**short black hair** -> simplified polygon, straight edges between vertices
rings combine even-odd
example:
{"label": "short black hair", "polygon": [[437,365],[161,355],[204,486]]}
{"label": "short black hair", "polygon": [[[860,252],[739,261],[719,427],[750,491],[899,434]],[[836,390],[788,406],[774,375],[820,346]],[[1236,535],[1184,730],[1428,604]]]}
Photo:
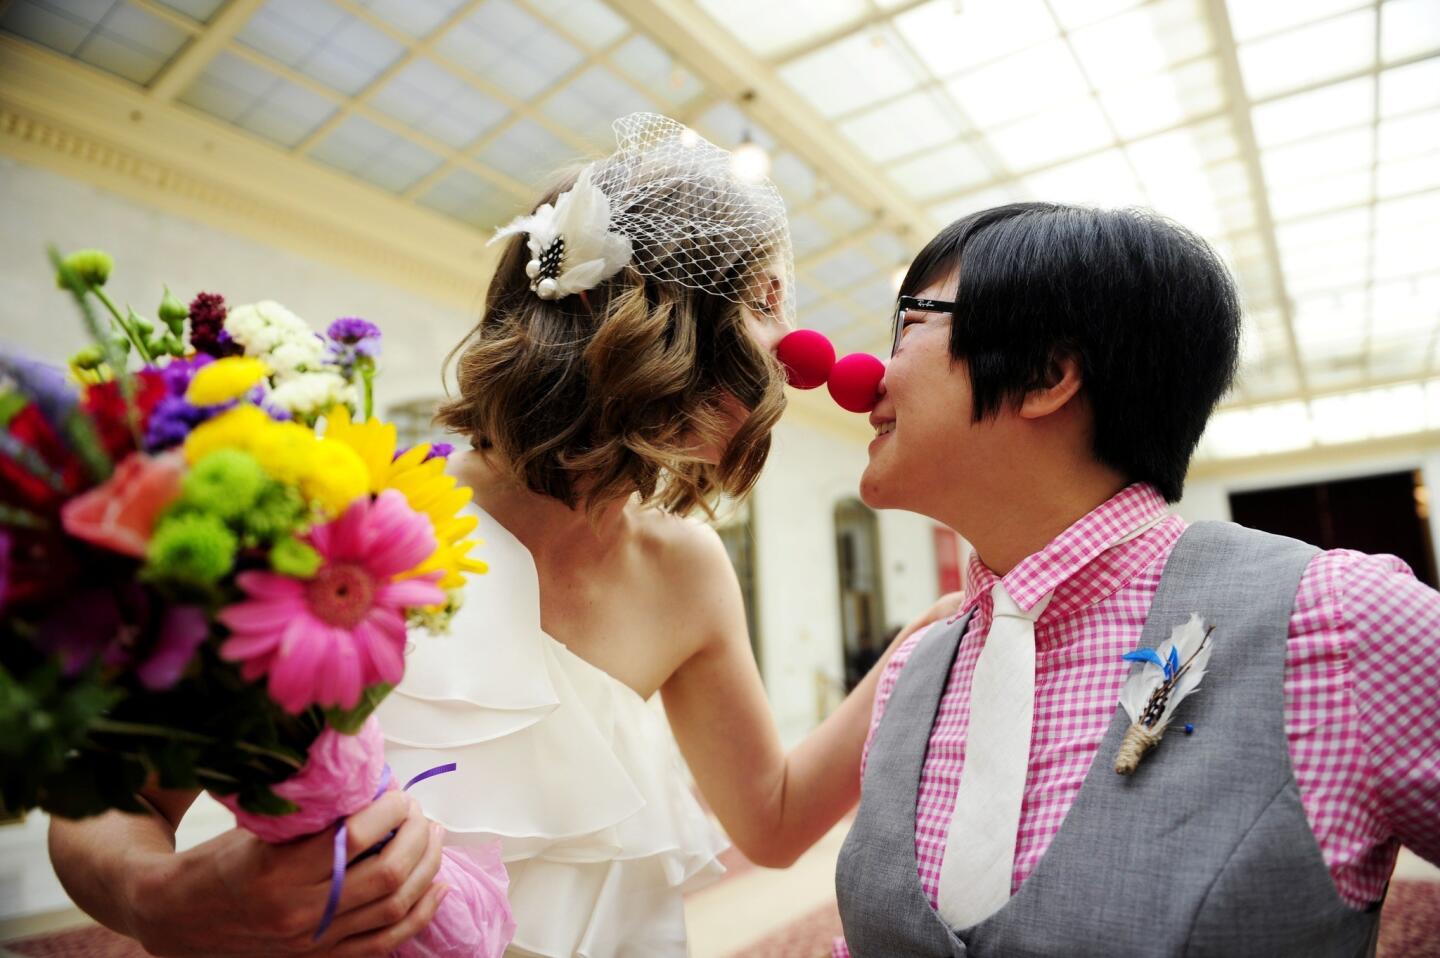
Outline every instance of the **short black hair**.
{"label": "short black hair", "polygon": [[990,417],[1044,383],[1057,356],[1075,356],[1094,417],[1094,451],[1097,459],[1134,481],[1151,482],[1169,503],[1180,499],[1189,462],[1210,415],[1235,378],[1240,336],[1240,308],[1233,279],[1210,245],[1190,231],[1149,211],[1092,209],[1051,203],[1014,203],[969,214],[943,229],[915,258],[901,286],[901,295],[912,295],[958,271],[957,312],[952,324],[950,355],[967,364],[972,386],[974,422]]}

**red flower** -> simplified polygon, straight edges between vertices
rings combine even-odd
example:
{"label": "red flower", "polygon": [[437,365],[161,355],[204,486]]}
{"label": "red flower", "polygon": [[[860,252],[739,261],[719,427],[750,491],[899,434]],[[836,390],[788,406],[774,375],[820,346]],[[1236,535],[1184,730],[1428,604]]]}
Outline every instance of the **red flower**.
{"label": "red flower", "polygon": [[228,312],[222,295],[202,292],[195,297],[189,308],[191,346],[198,352],[220,358],[244,353],[241,347],[230,339],[223,326]]}
{"label": "red flower", "polygon": [[[109,381],[87,387],[82,398],[82,405],[91,417],[105,449],[113,461],[117,462],[136,449],[135,438],[127,418],[127,406],[118,381]],[[149,417],[155,407],[168,393],[162,374],[157,371],[147,369],[139,372],[133,378],[135,389],[135,402],[139,417],[136,427],[143,438]]]}
{"label": "red flower", "polygon": [[8,426],[8,432],[47,466],[60,481],[58,489],[9,456],[0,452],[0,500],[43,515],[52,515],[64,500],[85,488],[88,482],[84,467],[50,426],[35,403],[30,403],[15,414]]}
{"label": "red flower", "polygon": [[86,563],[75,547],[77,543],[57,530],[37,530],[25,528],[11,528],[6,532],[10,539],[8,578],[5,597],[5,610],[7,617],[27,607],[46,607],[73,594],[76,582],[101,576],[92,563]]}

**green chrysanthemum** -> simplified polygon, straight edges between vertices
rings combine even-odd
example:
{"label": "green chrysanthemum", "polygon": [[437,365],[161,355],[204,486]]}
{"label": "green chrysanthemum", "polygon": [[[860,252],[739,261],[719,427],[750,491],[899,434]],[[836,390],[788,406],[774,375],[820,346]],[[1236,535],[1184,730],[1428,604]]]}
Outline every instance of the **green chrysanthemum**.
{"label": "green chrysanthemum", "polygon": [[322,563],[322,557],[314,548],[292,536],[288,536],[279,540],[270,550],[269,557],[271,568],[280,574],[302,579],[312,578]]}
{"label": "green chrysanthemum", "polygon": [[217,516],[203,513],[180,513],[164,519],[157,528],[149,545],[146,570],[147,577],[201,586],[212,585],[229,572],[233,565],[237,548],[236,537]]}
{"label": "green chrysanthemum", "polygon": [[292,487],[276,482],[267,482],[249,509],[240,516],[240,523],[248,542],[256,544],[271,544],[301,528],[305,523],[306,513],[306,503],[297,490]]}
{"label": "green chrysanthemum", "polygon": [[266,475],[254,457],[240,450],[221,449],[204,456],[185,476],[182,488],[182,502],[184,506],[200,512],[213,514],[227,520],[236,519],[253,507],[268,483]]}

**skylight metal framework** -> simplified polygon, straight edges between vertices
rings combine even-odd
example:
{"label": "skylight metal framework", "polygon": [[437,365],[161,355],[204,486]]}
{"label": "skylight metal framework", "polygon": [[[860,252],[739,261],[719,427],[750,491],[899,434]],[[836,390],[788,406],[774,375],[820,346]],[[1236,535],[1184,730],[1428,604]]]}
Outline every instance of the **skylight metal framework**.
{"label": "skylight metal framework", "polygon": [[1241,380],[1205,449],[1210,456],[1247,455],[1302,441],[1318,447],[1367,426],[1374,437],[1416,418],[1403,404],[1423,401],[1422,430],[1440,425],[1440,245],[1440,5],[1431,0],[786,0],[289,0],[0,0],[0,32],[52,50],[74,68],[103,71],[163,108],[231,125],[302,164],[321,165],[402,201],[487,232],[532,201],[552,171],[609,149],[609,119],[639,108],[669,113],[727,147],[748,136],[767,147],[792,214],[802,321],[827,331],[842,349],[881,349],[896,272],[939,225],[976,208],[1026,198],[1153,207],[1200,231],[1224,254],[1239,278],[1249,317]]}

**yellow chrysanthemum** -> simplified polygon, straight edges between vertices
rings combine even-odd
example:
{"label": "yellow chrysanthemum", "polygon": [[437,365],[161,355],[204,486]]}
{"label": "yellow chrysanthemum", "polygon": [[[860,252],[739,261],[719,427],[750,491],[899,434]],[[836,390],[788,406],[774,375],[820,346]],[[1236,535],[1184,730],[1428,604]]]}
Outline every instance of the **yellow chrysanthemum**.
{"label": "yellow chrysanthemum", "polygon": [[261,434],[276,423],[260,409],[252,405],[240,405],[200,424],[189,434],[184,443],[184,453],[188,463],[192,465],[218,449],[231,448],[253,453],[255,445]]}
{"label": "yellow chrysanthemum", "polygon": [[319,503],[331,514],[338,514],[356,500],[367,495],[368,475],[364,463],[352,448],[333,440],[315,439],[313,446],[309,468],[299,481],[302,493],[306,498]]}
{"label": "yellow chrysanthemum", "polygon": [[186,392],[187,401],[196,405],[216,405],[238,399],[262,380],[268,373],[265,363],[258,359],[239,356],[232,356],[219,359],[200,368],[193,376]]}
{"label": "yellow chrysanthemum", "polygon": [[318,505],[327,515],[336,515],[368,491],[369,475],[365,464],[352,448],[345,444],[321,439],[304,426],[294,422],[277,422],[255,406],[240,405],[196,427],[187,438],[184,448],[186,459],[192,465],[218,449],[227,448],[247,452],[255,458],[267,475],[280,482],[298,487],[304,497]]}
{"label": "yellow chrysanthemum", "polygon": [[327,416],[326,439],[345,444],[363,461],[369,472],[370,491],[377,494],[386,489],[396,489],[405,496],[410,506],[430,519],[437,541],[435,553],[412,572],[442,571],[441,588],[450,589],[464,585],[463,573],[484,573],[488,568],[484,562],[469,557],[469,552],[482,541],[468,537],[479,523],[475,516],[458,514],[470,498],[470,492],[444,471],[444,461],[438,458],[425,461],[430,448],[428,444],[418,445],[396,459],[396,433],[394,425],[373,420],[354,423],[345,407],[335,407]]}

